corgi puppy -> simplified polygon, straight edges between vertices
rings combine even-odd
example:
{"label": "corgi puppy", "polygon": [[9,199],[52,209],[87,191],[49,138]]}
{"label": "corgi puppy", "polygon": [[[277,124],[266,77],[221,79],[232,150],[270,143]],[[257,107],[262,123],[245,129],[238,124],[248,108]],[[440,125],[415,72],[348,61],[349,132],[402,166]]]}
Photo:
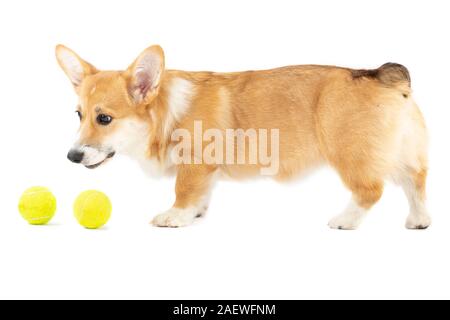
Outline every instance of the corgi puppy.
{"label": "corgi puppy", "polygon": [[176,174],[176,200],[171,209],[155,217],[152,222],[157,227],[185,227],[206,213],[211,189],[217,177],[223,176],[240,179],[264,175],[283,181],[295,178],[305,170],[323,165],[329,165],[337,171],[346,187],[352,192],[352,198],[347,208],[328,223],[330,227],[336,229],[356,229],[382,195],[385,181],[392,180],[403,188],[410,205],[410,213],[405,224],[408,229],[424,229],[430,226],[431,220],[425,205],[427,169],[427,132],[422,115],[412,97],[409,71],[400,64],[389,63],[372,70],[356,70],[338,67],[309,65],[285,67],[271,70],[230,73],[190,72],[165,69],[165,59],[162,47],[152,46],[142,52],[125,71],[100,71],[66,47],[59,44],[56,48],[57,61],[70,80],[78,96],[77,113],[80,119],[79,138],[68,154],[69,160],[91,169],[96,168],[121,153],[135,159],[147,173]]}

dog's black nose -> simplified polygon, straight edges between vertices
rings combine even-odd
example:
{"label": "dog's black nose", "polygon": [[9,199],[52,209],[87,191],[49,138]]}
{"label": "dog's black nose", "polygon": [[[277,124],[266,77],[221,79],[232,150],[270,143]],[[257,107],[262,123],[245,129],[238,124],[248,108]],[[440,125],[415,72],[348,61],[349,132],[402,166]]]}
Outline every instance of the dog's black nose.
{"label": "dog's black nose", "polygon": [[77,150],[70,150],[67,156],[67,158],[71,161],[75,163],[81,163],[82,159],[83,161],[84,153]]}

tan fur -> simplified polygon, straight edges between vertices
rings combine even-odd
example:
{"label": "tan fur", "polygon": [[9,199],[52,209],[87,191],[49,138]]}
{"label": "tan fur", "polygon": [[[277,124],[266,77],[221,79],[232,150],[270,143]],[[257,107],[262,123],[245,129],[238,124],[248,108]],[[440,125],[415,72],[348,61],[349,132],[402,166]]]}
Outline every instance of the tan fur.
{"label": "tan fur", "polygon": [[[124,72],[99,72],[89,64],[83,62],[86,74],[79,88],[80,106],[87,119],[82,124],[82,140],[88,144],[97,144],[114,130],[119,120],[127,118],[141,119],[149,124],[148,157],[161,162],[166,161],[171,142],[165,124],[170,123],[169,133],[178,128],[186,128],[192,132],[194,120],[202,120],[204,129],[251,128],[280,129],[280,171],[274,178],[278,180],[286,180],[296,177],[306,170],[327,163],[336,169],[346,186],[351,190],[358,205],[368,209],[381,198],[385,179],[400,175],[408,175],[414,180],[421,197],[425,198],[425,183],[427,167],[426,142],[426,132],[423,119],[411,96],[409,80],[404,73],[404,69],[379,69],[379,73],[360,71],[328,66],[293,66],[270,70],[232,73],[192,72],[163,70],[160,81],[144,100],[136,102],[133,98],[133,69],[136,62]],[[185,208],[195,206],[210,189],[213,173],[219,171],[233,178],[245,178],[258,175],[260,165],[182,165],[177,168],[176,199],[175,208]],[[193,92],[188,111],[180,120],[168,122],[168,103],[171,81],[178,78],[185,79],[193,85]],[[107,127],[100,127],[95,123],[96,107],[113,116],[116,122]],[[161,57],[164,62],[162,50],[153,48]],[[411,143],[404,144],[405,139]]]}

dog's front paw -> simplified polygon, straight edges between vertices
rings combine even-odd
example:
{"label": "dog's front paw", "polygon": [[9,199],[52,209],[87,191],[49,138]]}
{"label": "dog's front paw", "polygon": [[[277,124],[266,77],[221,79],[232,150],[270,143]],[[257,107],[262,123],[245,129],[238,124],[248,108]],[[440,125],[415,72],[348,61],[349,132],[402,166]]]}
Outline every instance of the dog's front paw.
{"label": "dog's front paw", "polygon": [[406,224],[406,228],[409,229],[417,229],[421,230],[426,229],[430,226],[432,221],[430,216],[429,215],[425,213],[421,214],[413,214],[413,213],[408,216]]}
{"label": "dog's front paw", "polygon": [[193,223],[197,214],[197,211],[192,209],[185,209],[173,208],[159,215],[158,215],[153,219],[151,223],[155,226],[160,227],[168,227],[173,228],[184,227],[189,225]]}
{"label": "dog's front paw", "polygon": [[333,229],[346,230],[356,230],[359,225],[359,223],[355,221],[350,217],[347,215],[342,215],[335,217],[329,221],[328,226]]}
{"label": "dog's front paw", "polygon": [[329,227],[333,229],[348,230],[356,230],[360,225],[364,219],[367,213],[367,210],[363,208],[358,205],[352,200],[343,213],[333,218],[329,223]]}
{"label": "dog's front paw", "polygon": [[363,216],[357,215],[350,213],[345,213],[340,215],[339,215],[330,220],[329,224],[328,224],[330,228],[334,229],[345,230],[355,230],[359,227],[362,222],[363,218]]}

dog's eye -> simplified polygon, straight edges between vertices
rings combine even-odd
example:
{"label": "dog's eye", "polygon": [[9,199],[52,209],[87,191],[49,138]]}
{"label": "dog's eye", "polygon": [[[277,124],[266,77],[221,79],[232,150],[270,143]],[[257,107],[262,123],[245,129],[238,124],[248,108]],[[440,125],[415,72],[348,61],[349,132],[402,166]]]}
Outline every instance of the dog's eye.
{"label": "dog's eye", "polygon": [[80,111],[76,111],[76,113],[78,116],[81,122],[82,118],[82,115]]}
{"label": "dog's eye", "polygon": [[112,117],[108,115],[103,114],[99,114],[97,118],[97,122],[101,125],[105,125],[103,126],[109,125],[112,121]]}

